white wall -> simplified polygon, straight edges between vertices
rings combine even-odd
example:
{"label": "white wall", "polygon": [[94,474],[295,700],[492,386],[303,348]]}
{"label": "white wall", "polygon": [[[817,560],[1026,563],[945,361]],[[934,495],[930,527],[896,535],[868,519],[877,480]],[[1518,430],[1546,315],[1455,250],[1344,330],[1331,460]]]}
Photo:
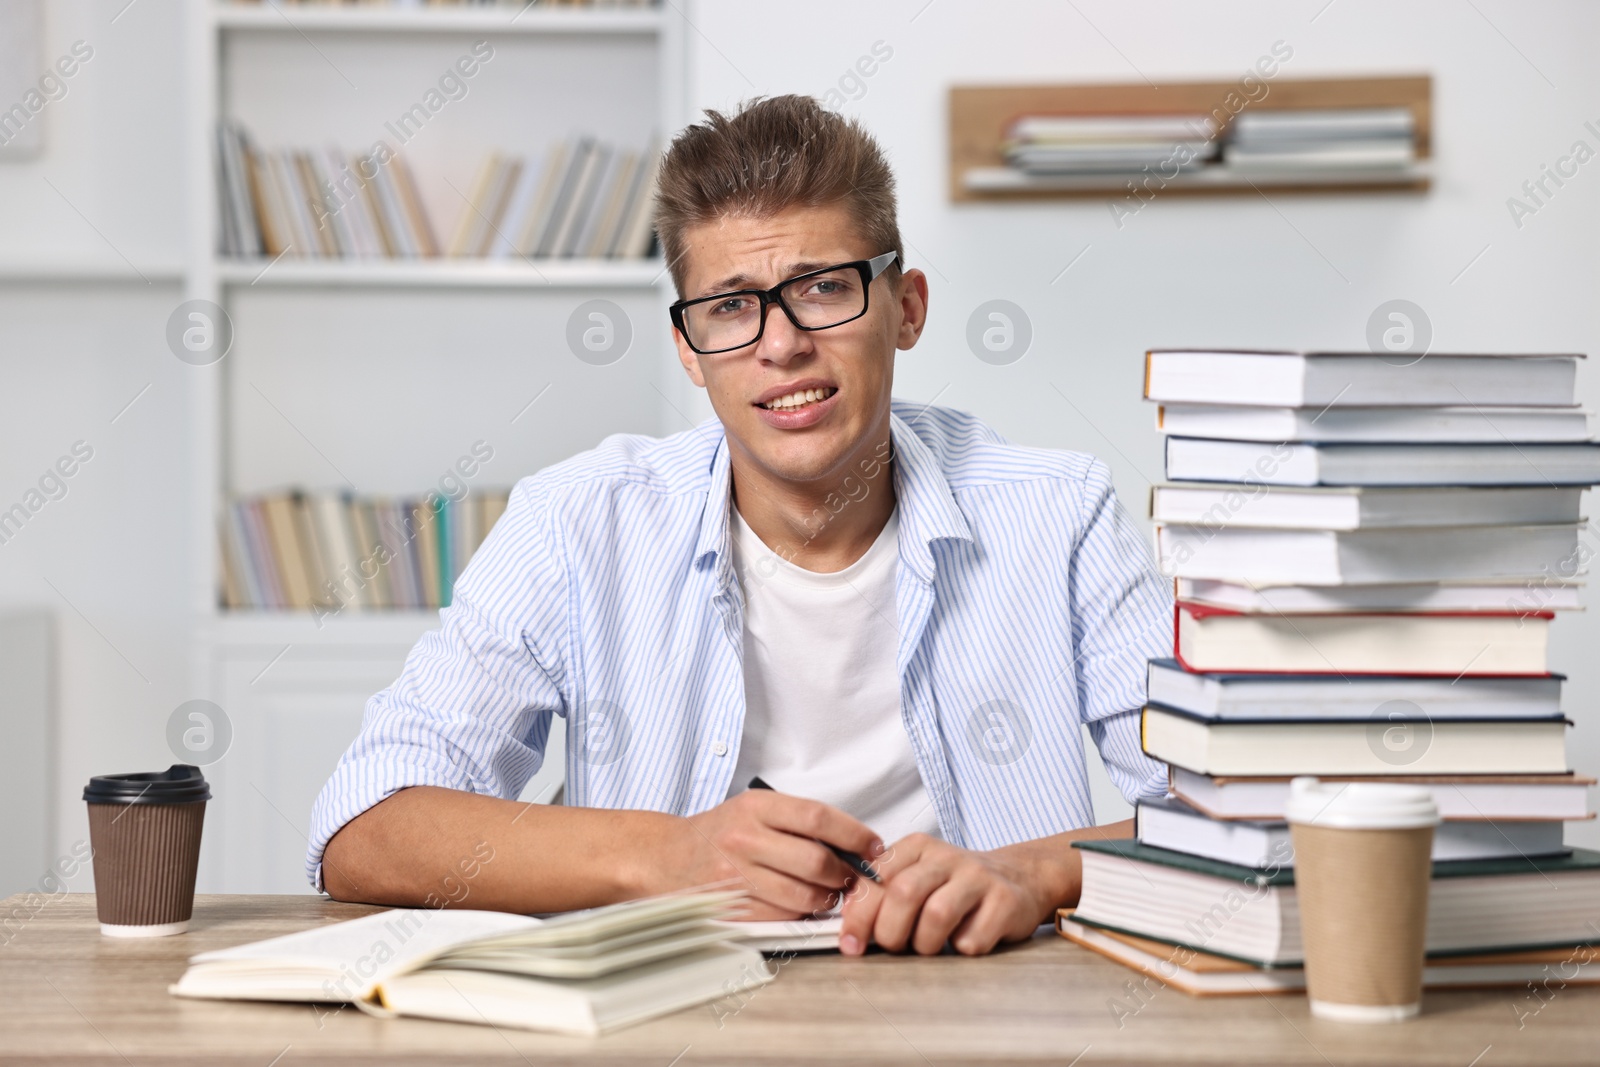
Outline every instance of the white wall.
{"label": "white wall", "polygon": [[[1600,11],[1578,1],[1526,8],[1501,0],[1417,0],[1402,7],[1363,0],[1212,3],[898,1],[871,5],[823,0],[802,7],[698,0],[687,6],[691,104],[729,106],[754,93],[827,92],[879,40],[894,52],[843,110],[861,116],[887,145],[901,179],[902,219],[912,261],[930,272],[934,302],[929,336],[901,361],[899,395],[961,404],[1026,443],[1090,450],[1110,462],[1129,508],[1141,515],[1147,479],[1159,474],[1157,439],[1139,395],[1140,352],[1161,344],[1361,346],[1369,311],[1395,296],[1417,301],[1433,320],[1436,348],[1600,350],[1594,303],[1600,162],[1589,165],[1519,230],[1504,207],[1519,185],[1600,122],[1600,78],[1581,51],[1596,39]],[[169,712],[189,695],[185,587],[188,424],[183,415],[184,368],[163,347],[160,328],[181,295],[170,272],[181,259],[182,28],[175,4],[105,0],[50,0],[46,54],[53,59],[81,38],[96,52],[46,110],[46,152],[36,161],[0,163],[0,500],[9,507],[75,439],[91,441],[96,455],[12,543],[0,547],[0,611],[43,605],[58,614],[62,729],[57,775],[57,851],[84,833],[78,793],[89,774],[170,762],[161,731]],[[945,95],[950,83],[1235,76],[1279,39],[1295,48],[1280,76],[1426,71],[1435,75],[1437,183],[1429,195],[1159,200],[1117,230],[1104,202],[952,207],[945,197]],[[1592,613],[1561,619],[1553,661],[1573,675],[1567,698],[1575,766],[1600,771],[1600,676],[1591,665],[1600,625]],[[1000,296],[1024,306],[1036,330],[1032,351],[1008,368],[980,364],[963,344],[965,318],[978,303]],[[91,261],[125,282],[18,284],[17,264]],[[1599,403],[1596,368],[1585,368],[1579,388],[1591,407]],[[1600,845],[1591,825],[1571,838]]]}
{"label": "white wall", "polygon": [[[1504,201],[1581,137],[1600,149],[1585,120],[1600,122],[1600,76],[1586,51],[1600,32],[1600,8],[1579,2],[1520,5],[1500,0],[1419,0],[1401,5],[1374,0],[1231,0],[1225,3],[985,0],[982,4],[940,0],[866,4],[821,0],[780,21],[736,0],[696,0],[690,44],[691,106],[727,108],[755,94],[847,90],[841,111],[859,117],[881,139],[897,170],[908,259],[931,276],[929,331],[916,349],[899,357],[897,395],[963,406],[1019,442],[1090,451],[1111,464],[1122,500],[1142,519],[1148,484],[1162,472],[1152,411],[1140,401],[1143,349],[1170,344],[1364,348],[1367,317],[1381,302],[1400,297],[1418,303],[1432,320],[1435,350],[1600,350],[1594,242],[1600,231],[1600,161],[1590,163],[1519,230]],[[1294,49],[1278,78],[1371,73],[1433,73],[1437,182],[1428,194],[1158,199],[1118,228],[1106,201],[954,206],[947,199],[947,89],[953,84],[1237,78],[1280,39]],[[1569,758],[1582,771],[1600,772],[1600,677],[1592,653],[1600,644],[1600,615],[1564,615],[1555,628],[1553,664],[1571,675],[1564,706],[1575,722]],[[965,323],[978,304],[998,297],[1023,306],[1035,329],[1031,350],[1009,367],[983,364],[965,347]],[[847,72],[881,40],[894,54],[858,84]],[[1600,402],[1600,367],[1581,371],[1580,395],[1590,407]],[[1585,823],[1568,835],[1575,843],[1600,844],[1595,825]],[[1103,788],[1099,815],[1118,817],[1121,800]]]}
{"label": "white wall", "polygon": [[[0,610],[43,608],[56,617],[59,715],[52,850],[25,863],[26,881],[0,886],[0,894],[35,884],[47,865],[87,834],[80,793],[89,775],[172,763],[162,736],[167,715],[188,695],[185,504],[189,491],[183,366],[166,349],[162,335],[167,315],[181,298],[175,270],[182,254],[179,167],[182,29],[175,4],[136,4],[112,22],[125,4],[108,0],[52,0],[47,4],[45,58],[52,63],[81,39],[94,51],[66,83],[67,95],[43,108],[44,151],[33,160],[0,163],[0,498],[8,509],[79,439],[94,451],[67,483],[67,495],[46,505],[0,552]],[[37,264],[74,264],[100,268],[106,281],[18,283]],[[86,870],[71,882],[77,890],[91,887]]]}

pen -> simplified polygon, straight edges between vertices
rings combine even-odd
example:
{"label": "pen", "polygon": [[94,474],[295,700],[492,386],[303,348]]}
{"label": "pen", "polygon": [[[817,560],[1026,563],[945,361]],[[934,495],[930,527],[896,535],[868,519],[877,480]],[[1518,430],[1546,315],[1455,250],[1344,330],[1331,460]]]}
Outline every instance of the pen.
{"label": "pen", "polygon": [[[838,857],[858,873],[876,883],[881,883],[881,877],[871,864],[859,855],[832,845],[826,842],[821,842],[827,847]],[[757,776],[752,778],[747,786],[751,789],[773,790],[773,787]]]}

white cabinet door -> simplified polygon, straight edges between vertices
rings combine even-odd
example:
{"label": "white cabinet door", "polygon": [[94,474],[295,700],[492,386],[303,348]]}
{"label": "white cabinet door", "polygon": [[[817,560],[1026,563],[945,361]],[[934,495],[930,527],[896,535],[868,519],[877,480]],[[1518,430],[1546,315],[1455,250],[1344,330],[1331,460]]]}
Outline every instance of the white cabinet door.
{"label": "white cabinet door", "polygon": [[[311,891],[303,868],[312,804],[344,751],[357,734],[367,699],[397,678],[410,644],[319,647],[292,644],[286,652],[268,647],[223,647],[214,652],[213,673],[219,702],[232,726],[232,740],[226,755],[204,769],[214,792],[207,813],[198,891],[234,893],[302,893]],[[564,778],[564,719],[556,718],[544,762],[521,796],[548,801]]]}

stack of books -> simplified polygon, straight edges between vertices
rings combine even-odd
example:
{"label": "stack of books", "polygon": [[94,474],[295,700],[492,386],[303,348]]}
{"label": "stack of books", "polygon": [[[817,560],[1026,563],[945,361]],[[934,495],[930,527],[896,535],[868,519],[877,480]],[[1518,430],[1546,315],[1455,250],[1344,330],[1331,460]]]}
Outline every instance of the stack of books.
{"label": "stack of books", "polygon": [[1587,779],[1568,770],[1560,676],[1548,669],[1548,628],[1556,611],[1573,608],[1593,537],[1579,515],[1581,490],[1600,481],[1600,443],[1588,439],[1587,415],[1573,404],[1577,356],[1431,355],[1408,365],[1370,353],[1157,351],[1147,354],[1146,398],[1159,402],[1168,482],[1152,489],[1160,568],[1177,582],[1173,655],[1150,663],[1142,735],[1145,753],[1170,764],[1170,796],[1138,807],[1135,840],[1085,845],[1080,907],[1058,925],[1071,938],[1194,992],[1281,991],[1303,987],[1292,843],[1285,815],[1290,778],[1403,781],[1429,787],[1445,820],[1435,833],[1428,933],[1429,983],[1441,985],[1525,980],[1600,941],[1600,853],[1564,846],[1563,822],[1587,818]]}
{"label": "stack of books", "polygon": [[584,135],[557,145],[538,161],[492,153],[480,169],[461,220],[447,250],[450,255],[492,258],[527,257],[644,258],[653,248],[652,210],[660,153],[652,143],[641,152],[614,147]]}
{"label": "stack of books", "polygon": [[338,150],[261,150],[237,122],[223,122],[218,130],[219,253],[227,257],[352,258],[423,258],[443,255],[498,259],[524,257],[646,258],[653,250],[652,210],[659,153],[653,141],[641,150],[620,149],[588,136],[573,137],[534,161],[492,152],[459,211],[459,221],[448,245],[441,246],[412,172],[401,155],[381,144],[363,155]]}
{"label": "stack of books", "polygon": [[1018,117],[1008,130],[1003,152],[1008,165],[1026,175],[1054,175],[1136,173],[1145,168],[1165,167],[1167,177],[1179,170],[1191,170],[1217,155],[1216,124],[1210,113],[1163,115],[1041,115]]}
{"label": "stack of books", "polygon": [[1415,122],[1411,109],[1404,107],[1375,107],[1347,109],[1246,109],[1231,122],[1221,157],[1230,168],[1241,170],[1365,170],[1404,169],[1415,163]]}
{"label": "stack of books", "polygon": [[508,492],[476,489],[456,501],[435,492],[417,500],[385,497],[359,498],[347,493],[293,491],[234,499],[221,525],[222,605],[227,609],[310,610],[320,615],[346,611],[433,609],[450,606],[452,585],[507,505]]}
{"label": "stack of books", "polygon": [[401,156],[384,146],[366,154],[351,154],[338,149],[265,151],[257,148],[237,122],[222,122],[218,129],[219,253],[226,257],[356,258],[437,256],[440,249],[412,172]]}

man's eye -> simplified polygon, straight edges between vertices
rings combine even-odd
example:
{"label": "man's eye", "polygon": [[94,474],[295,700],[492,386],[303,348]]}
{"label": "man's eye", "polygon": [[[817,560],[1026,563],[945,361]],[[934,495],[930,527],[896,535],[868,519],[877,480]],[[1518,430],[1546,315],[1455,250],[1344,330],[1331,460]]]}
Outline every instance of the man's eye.
{"label": "man's eye", "polygon": [[725,315],[736,314],[747,309],[750,303],[747,298],[735,297],[711,303],[711,313],[715,315]]}

